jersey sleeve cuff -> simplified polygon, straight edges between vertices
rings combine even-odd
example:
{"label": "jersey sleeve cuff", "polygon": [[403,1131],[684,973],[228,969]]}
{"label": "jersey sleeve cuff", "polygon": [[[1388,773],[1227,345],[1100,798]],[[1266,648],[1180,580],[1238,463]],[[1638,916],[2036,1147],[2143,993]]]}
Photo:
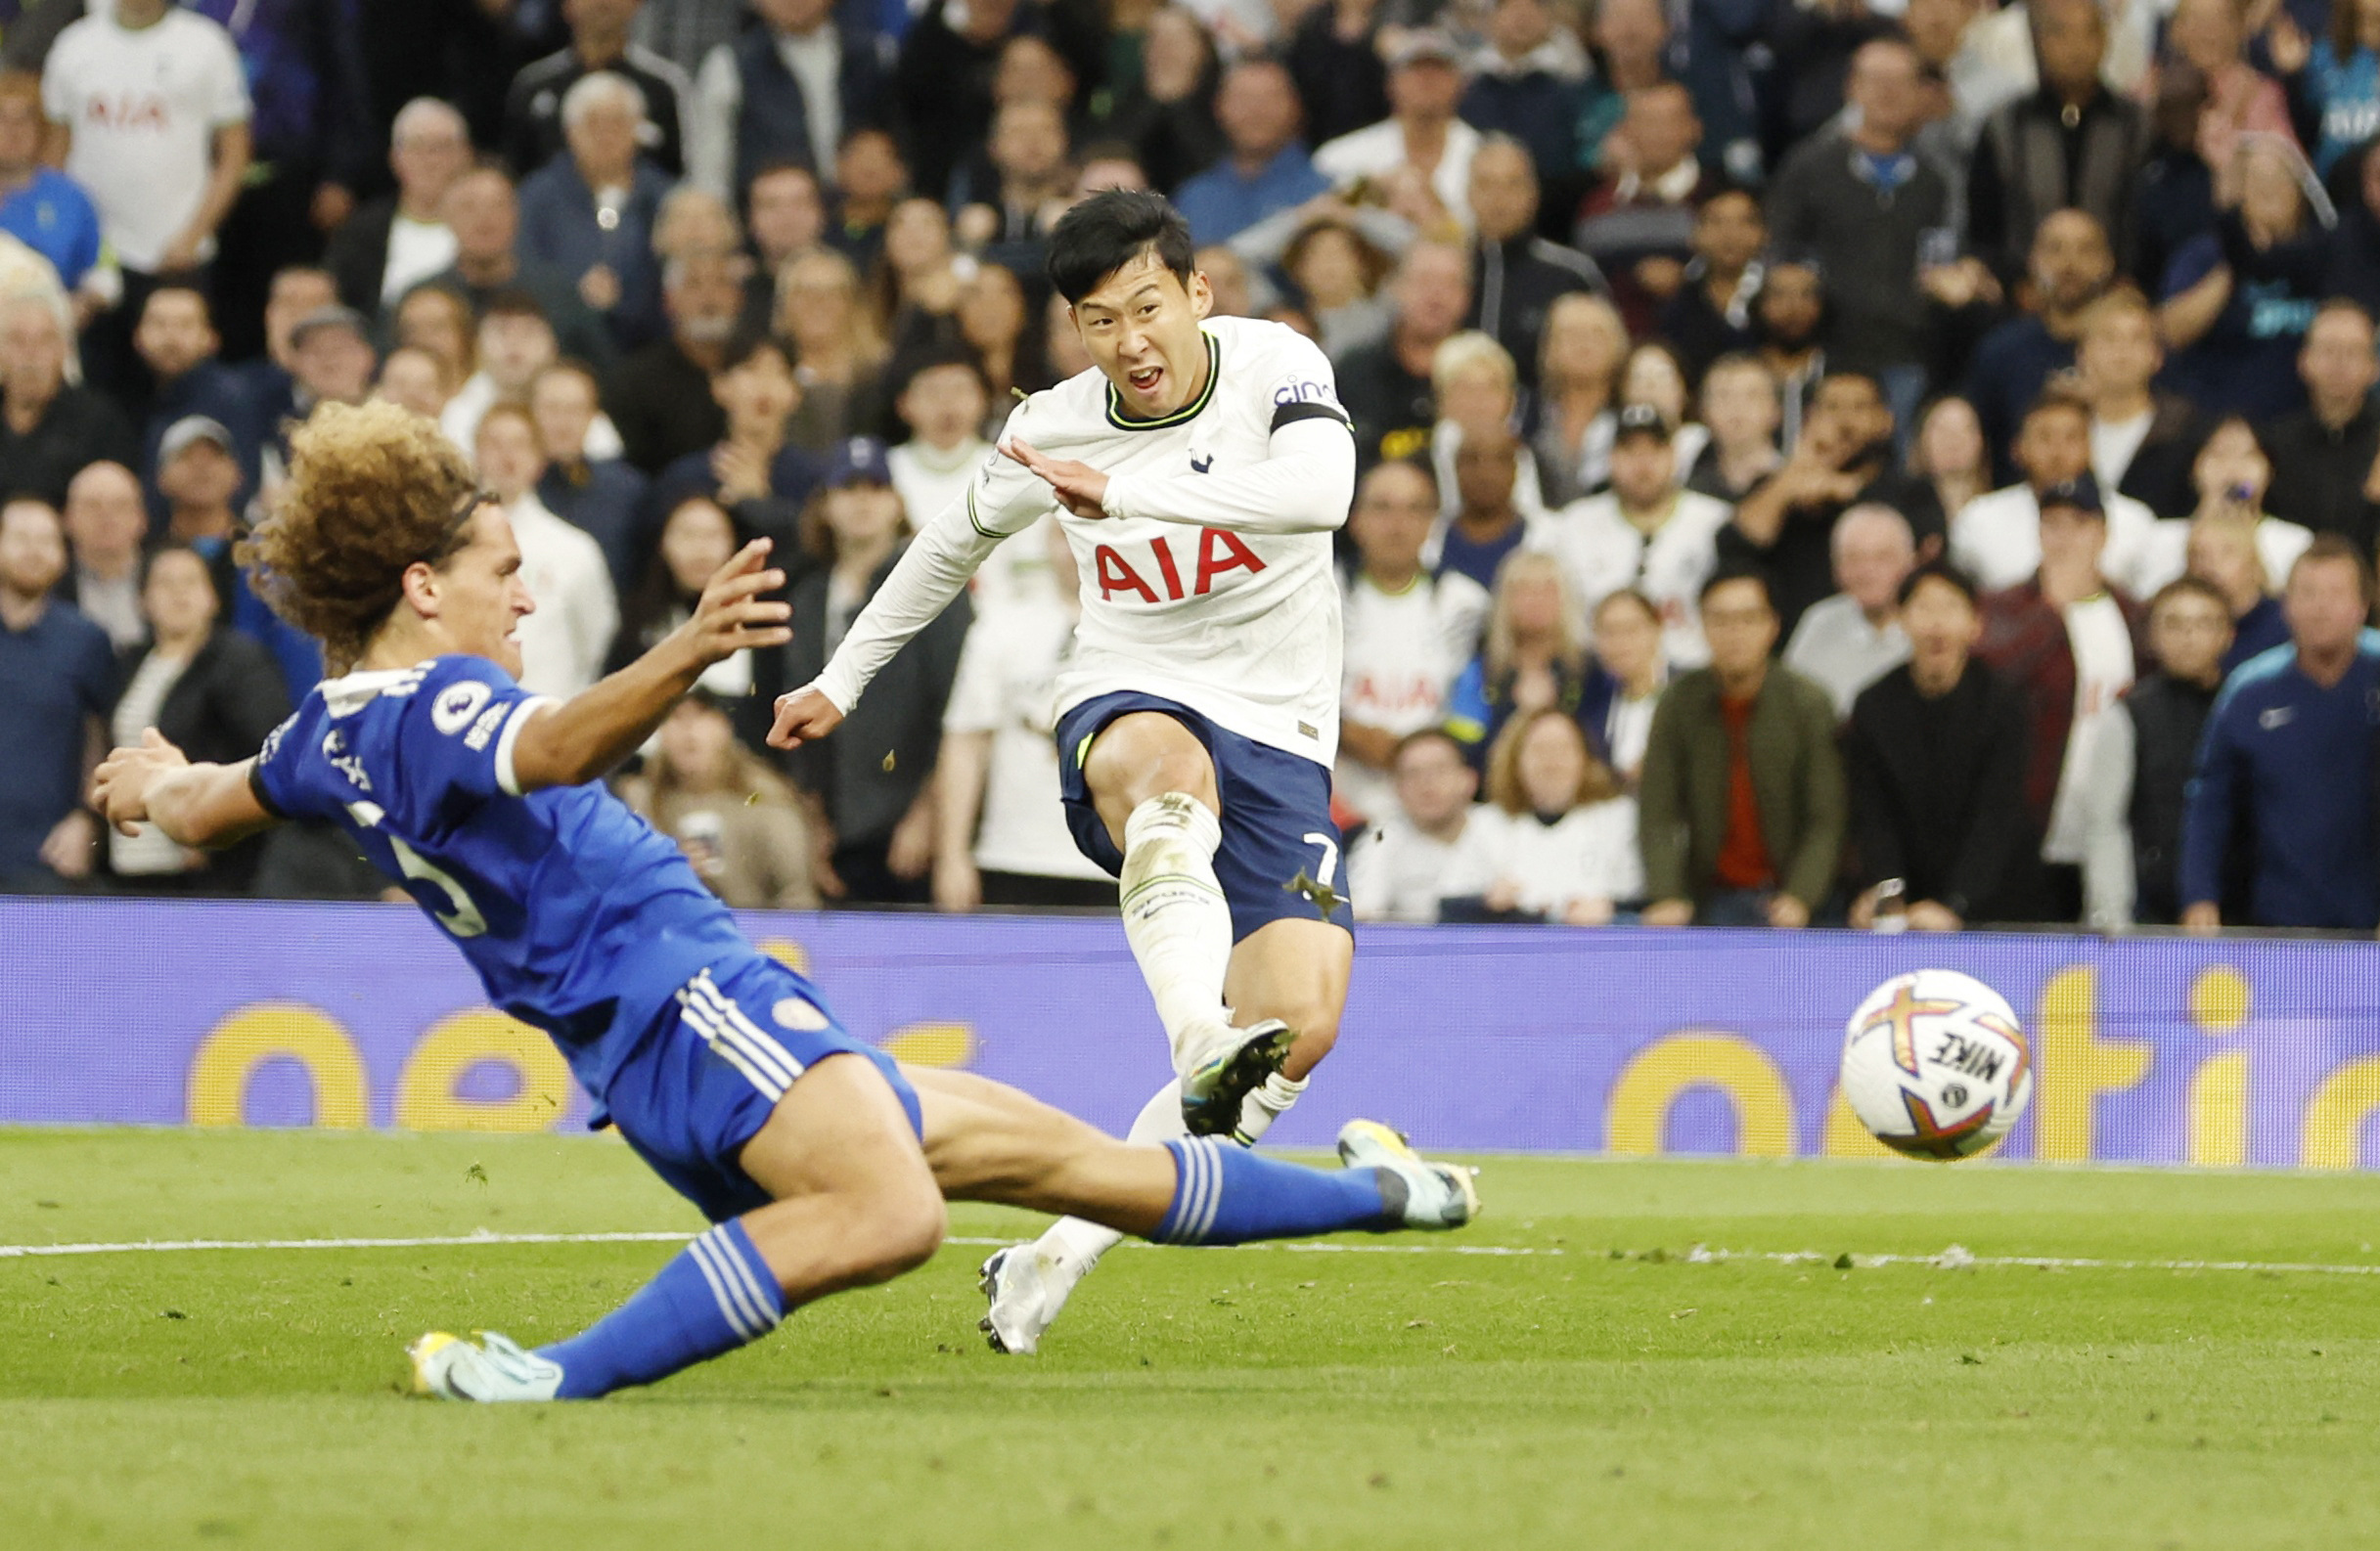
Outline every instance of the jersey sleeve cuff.
{"label": "jersey sleeve cuff", "polygon": [[251,760],[247,774],[247,783],[251,794],[262,809],[275,820],[287,821],[289,816],[270,794],[264,782],[261,762]]}
{"label": "jersey sleeve cuff", "polygon": [[500,788],[507,796],[519,797],[523,795],[515,766],[516,739],[527,722],[538,712],[559,702],[550,696],[531,696],[520,701],[508,718],[499,736],[494,753],[495,776]]}

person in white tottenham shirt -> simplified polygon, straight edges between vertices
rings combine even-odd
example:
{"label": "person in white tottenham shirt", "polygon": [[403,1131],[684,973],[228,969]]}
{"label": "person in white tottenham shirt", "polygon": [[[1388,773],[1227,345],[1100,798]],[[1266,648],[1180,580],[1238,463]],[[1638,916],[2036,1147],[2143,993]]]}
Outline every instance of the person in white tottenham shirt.
{"label": "person in white tottenham shirt", "polygon": [[1490,600],[1487,591],[1459,572],[1427,572],[1420,560],[1436,515],[1436,497],[1429,475],[1414,464],[1390,461],[1372,469],[1360,484],[1349,526],[1360,559],[1345,601],[1345,639],[1340,741],[1334,785],[1340,806],[1374,820],[1393,814],[1396,795],[1391,767],[1404,735],[1444,723],[1450,687],[1475,655]]}
{"label": "person in white tottenham shirt", "polygon": [[1358,919],[1424,924],[1437,923],[1447,901],[1482,900],[1498,876],[1504,825],[1501,813],[1474,803],[1479,782],[1460,743],[1442,730],[1430,727],[1400,739],[1393,761],[1396,806],[1349,849],[1350,882],[1358,897]]}
{"label": "person in white tottenham shirt", "polygon": [[[922,352],[909,368],[910,376],[894,396],[894,412],[911,432],[909,439],[886,454],[894,485],[908,511],[921,520],[962,500],[991,447],[979,434],[989,410],[990,392],[980,365],[962,348]],[[1072,583],[1061,589],[1053,582],[1047,529],[1055,527],[1054,516],[1045,520],[1045,531],[996,549],[976,573],[972,601],[979,617],[1015,605],[1047,614],[1060,607],[1060,593],[1071,594]]]}
{"label": "person in white tottenham shirt", "polygon": [[116,0],[62,30],[44,63],[44,112],[67,143],[61,164],[98,204],[107,240],[129,274],[125,307],[136,309],[141,293],[130,281],[194,270],[213,256],[215,233],[239,194],[250,157],[249,104],[243,66],[232,37],[219,23],[162,0]]}
{"label": "person in white tottenham shirt", "polygon": [[[1057,510],[1080,570],[1083,610],[1071,664],[1058,683],[1058,741],[1068,819],[1079,848],[1121,880],[1124,927],[1168,1036],[1177,1075],[1133,1124],[1136,1139],[1192,1131],[1253,1140],[1294,1098],[1336,1036],[1354,953],[1328,787],[1337,731],[1343,639],[1331,543],[1352,500],[1356,448],[1326,357],[1294,330],[1257,320],[1207,317],[1213,300],[1183,219],[1159,195],[1100,192],[1070,208],[1052,233],[1048,270],[1096,367],[1020,404],[963,500],[928,521],[815,683],[781,699],[770,741],[783,748],[831,733],[892,653],[954,598],[995,546]],[[986,1263],[987,1329],[1000,1350],[1028,1352],[1114,1234],[1068,1219],[1027,1252],[1001,1252]]]}
{"label": "person in white tottenham shirt", "polygon": [[1595,757],[1576,720],[1555,706],[1516,716],[1500,736],[1489,763],[1488,800],[1504,820],[1495,858],[1495,876],[1482,901],[1489,911],[1570,925],[1603,925],[1612,921],[1619,907],[1640,904],[1646,887],[1638,840],[1638,808],[1609,767]]}
{"label": "person in white tottenham shirt", "polygon": [[525,407],[500,403],[481,418],[476,438],[476,469],[487,490],[503,504],[521,554],[520,576],[537,607],[517,625],[523,667],[518,681],[535,693],[565,696],[580,692],[601,678],[606,657],[619,625],[617,602],[606,562],[595,539],[547,510],[534,492],[546,465],[533,421]]}
{"label": "person in white tottenham shirt", "polygon": [[[2041,564],[2040,493],[2090,472],[2090,411],[2083,399],[2054,388],[2038,398],[2026,413],[2011,456],[2025,476],[2021,483],[1976,497],[1950,519],[1949,557],[1986,592],[2005,590],[2026,581]],[[2135,597],[2149,596],[2175,573],[2168,566],[2168,546],[2158,540],[2155,514],[2142,505],[2119,494],[2104,493],[2107,533],[2103,567],[2108,577]]]}
{"label": "person in white tottenham shirt", "polygon": [[1611,489],[1571,503],[1532,530],[1526,547],[1553,554],[1590,614],[1611,592],[1634,586],[1662,610],[1665,651],[1673,667],[1693,668],[1708,662],[1708,648],[1700,630],[1697,597],[1717,561],[1717,537],[1733,515],[1729,505],[1680,487],[1669,423],[1656,407],[1635,403],[1620,410],[1611,454]]}
{"label": "person in white tottenham shirt", "polygon": [[1837,593],[1806,609],[1782,656],[1785,665],[1825,687],[1835,702],[1838,717],[1847,722],[1858,693],[1910,657],[1910,644],[1899,619],[1899,590],[1918,561],[1908,519],[1892,507],[1870,502],[1855,506],[1843,513],[1829,536]]}

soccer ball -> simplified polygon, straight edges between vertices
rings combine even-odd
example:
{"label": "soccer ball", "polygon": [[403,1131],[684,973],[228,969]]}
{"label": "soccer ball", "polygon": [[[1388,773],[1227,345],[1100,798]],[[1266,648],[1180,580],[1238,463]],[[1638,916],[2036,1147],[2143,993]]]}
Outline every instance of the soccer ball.
{"label": "soccer ball", "polygon": [[1987,1151],[2015,1125],[2032,1097],[2033,1078],[2028,1041],[2009,1003],[1990,987],[1967,975],[1940,968],[1896,975],[1872,992],[1848,1020],[1841,1061],[1840,1087],[1855,1115],[1881,1143],[1909,1156],[1948,1162]]}

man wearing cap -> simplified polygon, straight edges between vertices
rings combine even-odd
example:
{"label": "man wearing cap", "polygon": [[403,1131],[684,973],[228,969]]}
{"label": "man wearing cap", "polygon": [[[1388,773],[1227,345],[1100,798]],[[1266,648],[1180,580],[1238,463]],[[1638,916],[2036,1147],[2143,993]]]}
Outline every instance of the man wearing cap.
{"label": "man wearing cap", "polygon": [[163,523],[167,504],[157,482],[162,462],[158,449],[166,429],[189,416],[202,416],[225,427],[245,480],[251,488],[256,474],[259,433],[254,404],[239,375],[219,360],[220,341],[205,295],[193,286],[169,284],[154,288],[146,299],[132,342],[155,386],[146,406],[142,470],[148,483],[153,523]]}
{"label": "man wearing cap", "polygon": [[[1482,139],[1478,131],[1455,116],[1463,87],[1459,51],[1449,34],[1435,28],[1419,28],[1406,35],[1388,54],[1387,91],[1391,116],[1325,143],[1314,155],[1314,166],[1345,194],[1361,184],[1388,195],[1401,175],[1410,171],[1423,181],[1445,218],[1467,235],[1470,222],[1467,196],[1471,160]],[[1367,202],[1389,202],[1378,195]]]}
{"label": "man wearing cap", "polygon": [[[2113,926],[2130,902],[2115,897],[2113,884],[2127,872],[2126,859],[2089,856],[2089,845],[2121,843],[2123,832],[2091,824],[2088,791],[2109,778],[2111,719],[2123,716],[2120,700],[2134,680],[2140,617],[2133,602],[2110,583],[2101,568],[2109,538],[2107,509],[2095,477],[2087,471],[2049,487],[2039,497],[2040,564],[2034,577],[1982,598],[1983,631],[1975,654],[2025,697],[2031,732],[2024,786],[2030,818],[2043,839],[2042,915],[2045,922]],[[2086,899],[2086,863],[2092,881],[2103,883],[2099,898]]]}
{"label": "man wearing cap", "polygon": [[221,421],[194,414],[173,421],[160,435],[156,483],[167,509],[166,534],[173,542],[189,544],[209,563],[227,622],[270,650],[292,699],[300,699],[322,676],[322,657],[314,641],[270,612],[250,587],[232,555],[239,514],[234,501],[243,483],[235,439]]}
{"label": "man wearing cap", "polygon": [[1730,521],[1731,508],[1713,498],[1680,488],[1670,427],[1657,407],[1639,403],[1624,406],[1619,413],[1611,456],[1611,486],[1607,491],[1573,502],[1536,529],[1527,545],[1556,555],[1579,600],[1590,616],[1612,592],[1632,588],[1643,593],[1661,611],[1664,652],[1674,668],[1696,668],[1710,660],[1697,609],[1697,597],[1716,566],[1718,535]]}

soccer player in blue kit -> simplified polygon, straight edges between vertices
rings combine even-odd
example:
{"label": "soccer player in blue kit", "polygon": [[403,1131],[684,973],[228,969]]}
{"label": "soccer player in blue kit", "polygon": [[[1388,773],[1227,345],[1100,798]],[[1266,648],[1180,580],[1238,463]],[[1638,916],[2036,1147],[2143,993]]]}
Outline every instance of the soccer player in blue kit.
{"label": "soccer player in blue kit", "polygon": [[565,701],[519,689],[516,623],[532,610],[508,519],[431,422],[385,404],[322,407],[294,436],[289,485],[246,550],[275,609],[320,641],[341,676],[323,683],[249,761],[193,765],[154,731],[101,765],[95,798],[113,824],[151,820],[183,845],[222,846],[286,818],[331,820],[457,944],[498,1007],[550,1035],[600,1108],[641,1157],[715,1223],[624,1305],[578,1336],[531,1351],[490,1331],[475,1342],[433,1331],[408,1348],[420,1393],[472,1401],[584,1398],[653,1381],[760,1338],[802,1302],[897,1276],[931,1258],[945,1233],[945,1198],[992,1201],[1076,1216],[1167,1243],[1219,1244],[1348,1230],[1459,1227],[1477,1211],[1467,1171],[1416,1158],[1384,1126],[1352,1122],[1340,1139],[1344,1170],[1323,1171],[1262,1159],[1227,1142],[1184,1137],[1156,1146],[1120,1143],[1012,1088],[963,1073],[903,1068],[841,1029],[811,983],[754,950],[676,849],[608,792],[600,777],[643,744],[711,662],[784,643],[789,611],[763,540],[743,548],[710,582],[690,621],[637,661]]}

